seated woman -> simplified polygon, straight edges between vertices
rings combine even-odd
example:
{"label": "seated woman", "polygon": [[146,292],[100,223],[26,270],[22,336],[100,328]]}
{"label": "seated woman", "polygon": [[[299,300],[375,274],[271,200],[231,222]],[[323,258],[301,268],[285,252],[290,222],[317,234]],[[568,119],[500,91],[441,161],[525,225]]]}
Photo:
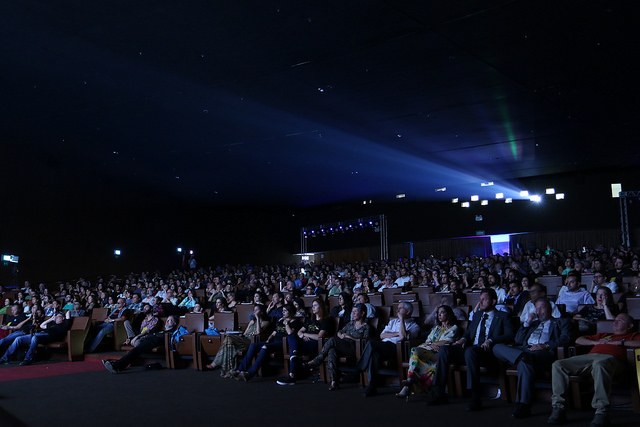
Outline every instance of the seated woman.
{"label": "seated woman", "polygon": [[[314,356],[318,353],[318,340],[322,338],[332,336],[335,330],[334,319],[325,315],[325,306],[319,298],[315,298],[311,305],[311,316],[305,320],[303,326],[295,333],[289,333],[287,336],[287,342],[290,356],[289,371],[288,375],[280,378],[276,381],[278,385],[294,385],[300,366],[300,358],[303,354]],[[348,318],[349,314],[344,316]]]}
{"label": "seated woman", "polygon": [[332,308],[330,312],[330,316],[334,318],[339,319],[338,328],[340,329],[346,325],[350,320],[351,311],[352,307],[352,299],[350,295],[346,292],[341,292],[338,296],[338,304]]}
{"label": "seated woman", "polygon": [[252,342],[254,337],[260,337],[263,332],[269,328],[270,318],[266,316],[266,306],[259,304],[254,305],[253,314],[243,334],[226,335],[220,349],[212,362],[205,367],[211,371],[220,367],[222,368],[221,376],[227,378],[231,376],[230,372],[235,369],[236,361],[236,356],[241,352],[247,349]]}
{"label": "seated woman", "polygon": [[460,333],[454,313],[451,307],[447,305],[443,305],[437,308],[437,319],[436,324],[429,334],[425,342],[417,347],[411,349],[411,355],[409,361],[407,380],[402,382],[403,386],[400,392],[395,395],[399,398],[407,398],[411,392],[427,392],[431,387],[435,374],[439,348],[455,341]]}
{"label": "seated woman", "polygon": [[[275,328],[266,341],[250,344],[246,353],[237,370],[231,372],[231,376],[238,380],[248,381],[255,375],[262,365],[270,352],[282,352],[282,339],[288,335],[297,333],[301,325],[299,319],[294,317],[295,311],[294,307],[290,304],[283,306],[282,311],[283,315],[277,322]],[[252,362],[255,356],[255,361]]]}
{"label": "seated woman", "polygon": [[183,298],[178,305],[178,307],[183,307],[185,312],[190,310],[196,305],[198,301],[193,292],[191,289],[188,289],[186,297]]}
{"label": "seated woman", "polygon": [[307,314],[305,305],[304,300],[300,297],[297,297],[293,298],[292,303],[296,311],[295,313],[295,317],[301,318],[302,322],[307,316]]}
{"label": "seated woman", "polygon": [[597,331],[597,320],[613,320],[619,312],[617,305],[613,302],[613,292],[607,287],[601,287],[597,290],[594,304],[586,305],[577,312],[573,318],[578,321],[578,326],[580,335],[594,335]]}
{"label": "seated woman", "polygon": [[235,311],[237,303],[235,291],[230,291],[226,293],[226,297],[227,309],[230,310]]}
{"label": "seated woman", "polygon": [[338,390],[340,374],[337,363],[339,357],[346,357],[356,359],[356,350],[355,341],[369,339],[371,330],[366,320],[367,307],[363,303],[359,303],[354,306],[351,315],[352,320],[339,331],[336,337],[329,338],[324,345],[320,353],[312,360],[307,365],[308,368],[313,369],[317,368],[326,358],[330,382],[329,391]]}

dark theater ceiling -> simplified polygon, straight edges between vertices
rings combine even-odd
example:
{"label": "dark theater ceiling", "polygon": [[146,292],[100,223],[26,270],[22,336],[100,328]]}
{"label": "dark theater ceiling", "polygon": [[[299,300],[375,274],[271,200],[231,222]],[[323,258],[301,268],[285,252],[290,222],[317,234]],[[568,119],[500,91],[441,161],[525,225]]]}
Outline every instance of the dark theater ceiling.
{"label": "dark theater ceiling", "polygon": [[[38,188],[67,193],[105,187],[125,192],[135,188],[149,188],[162,193],[226,205],[253,203],[287,204],[303,207],[362,200],[391,201],[400,193],[410,200],[439,200],[498,191],[514,196],[521,179],[563,173],[588,173],[594,170],[631,167],[638,165],[638,19],[634,1],[618,1],[330,0],[301,1],[137,0],[6,0],[0,3],[0,125],[2,179],[17,191]],[[491,188],[479,186],[488,180],[496,184]]]}

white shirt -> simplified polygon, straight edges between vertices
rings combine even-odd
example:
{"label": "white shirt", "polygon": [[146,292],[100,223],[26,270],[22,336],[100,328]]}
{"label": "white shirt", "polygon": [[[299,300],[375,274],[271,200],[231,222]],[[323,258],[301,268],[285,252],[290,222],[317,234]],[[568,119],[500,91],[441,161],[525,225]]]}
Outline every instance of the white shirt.
{"label": "white shirt", "polygon": [[[529,326],[529,318],[531,314],[534,314],[533,320],[537,320],[537,316],[535,308],[535,303],[532,301],[528,301],[525,305],[522,312],[520,316],[520,321],[525,327]],[[561,313],[557,306],[554,302],[550,301],[550,303],[552,310],[552,317],[557,318],[561,318]]]}
{"label": "white shirt", "polygon": [[536,329],[531,334],[527,342],[528,345],[542,344],[546,344],[549,340],[550,320],[545,321],[540,323]]}
{"label": "white shirt", "polygon": [[580,287],[577,291],[570,292],[566,286],[562,286],[559,292],[558,297],[556,300],[556,304],[566,304],[566,313],[573,313],[577,311],[578,305],[594,304],[595,302],[590,293]]}
{"label": "white shirt", "polygon": [[[413,318],[409,318],[404,320],[405,327],[407,338],[411,339],[416,338],[419,334],[420,328]],[[400,320],[397,318],[393,318],[389,322],[382,332],[382,334],[387,333],[399,333],[400,327]],[[401,337],[397,336],[382,339],[382,341],[396,343],[401,341]]]}
{"label": "white shirt", "polygon": [[[494,317],[495,310],[488,312],[480,312],[476,315],[484,316],[486,313],[487,317],[485,323],[485,339],[489,337],[489,333],[490,327]],[[483,344],[478,342],[480,335],[480,328],[482,325],[482,318],[478,324],[478,326],[475,335],[474,341],[473,345],[478,345]]]}

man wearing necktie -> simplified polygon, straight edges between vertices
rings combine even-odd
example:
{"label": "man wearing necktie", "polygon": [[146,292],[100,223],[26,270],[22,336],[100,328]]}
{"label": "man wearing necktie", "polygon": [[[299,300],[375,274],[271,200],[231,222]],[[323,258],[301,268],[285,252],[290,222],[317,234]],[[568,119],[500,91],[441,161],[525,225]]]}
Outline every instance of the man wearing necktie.
{"label": "man wearing necktie", "polygon": [[472,401],[467,409],[471,411],[477,411],[482,409],[480,386],[480,366],[495,362],[491,349],[495,344],[511,342],[513,338],[513,330],[510,319],[507,313],[496,310],[497,296],[494,289],[482,289],[478,310],[462,338],[450,345],[441,347],[438,353],[438,360],[434,385],[434,399],[429,402],[433,405],[446,404],[448,399],[445,393],[450,363],[467,365],[467,388],[471,390]]}
{"label": "man wearing necktie", "polygon": [[503,344],[496,345],[493,349],[494,355],[499,359],[516,366],[518,374],[516,398],[516,407],[512,415],[516,418],[525,418],[531,415],[531,402],[534,389],[534,381],[536,373],[544,369],[549,369],[550,365],[555,361],[558,347],[568,345],[571,341],[569,320],[562,318],[553,318],[551,306],[549,300],[545,298],[540,298],[535,301],[537,319],[527,326],[522,326],[518,331],[515,338],[515,345],[511,346]]}

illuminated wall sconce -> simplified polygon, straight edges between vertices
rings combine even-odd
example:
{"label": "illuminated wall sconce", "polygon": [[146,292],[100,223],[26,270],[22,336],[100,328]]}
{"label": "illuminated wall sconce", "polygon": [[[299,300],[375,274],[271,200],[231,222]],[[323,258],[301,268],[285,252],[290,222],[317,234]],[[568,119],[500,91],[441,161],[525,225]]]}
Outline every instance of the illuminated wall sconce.
{"label": "illuminated wall sconce", "polygon": [[612,183],[611,186],[612,198],[619,198],[619,194],[622,190],[622,185],[619,183]]}

